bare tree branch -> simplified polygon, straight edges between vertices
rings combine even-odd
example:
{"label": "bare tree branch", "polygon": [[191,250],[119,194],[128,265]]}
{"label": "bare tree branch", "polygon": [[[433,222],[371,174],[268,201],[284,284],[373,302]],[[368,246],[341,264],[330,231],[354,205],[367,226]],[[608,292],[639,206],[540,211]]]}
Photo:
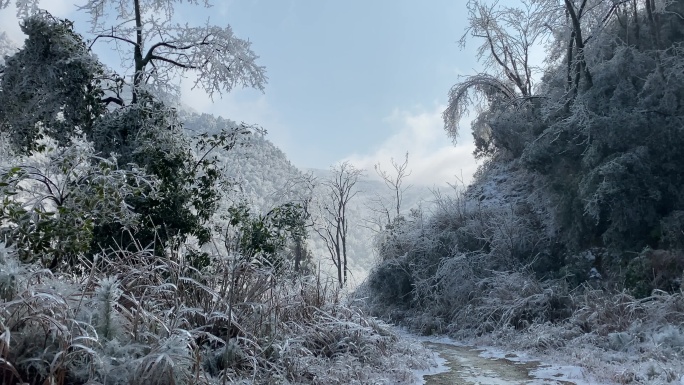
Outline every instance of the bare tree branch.
{"label": "bare tree branch", "polygon": [[314,230],[324,242],[337,271],[339,286],[343,286],[347,283],[348,273],[347,238],[349,226],[349,220],[347,210],[349,202],[357,195],[358,191],[353,188],[364,171],[356,168],[346,161],[332,168],[333,175],[332,179],[323,182],[322,186],[325,190],[324,201],[320,202],[320,217]]}

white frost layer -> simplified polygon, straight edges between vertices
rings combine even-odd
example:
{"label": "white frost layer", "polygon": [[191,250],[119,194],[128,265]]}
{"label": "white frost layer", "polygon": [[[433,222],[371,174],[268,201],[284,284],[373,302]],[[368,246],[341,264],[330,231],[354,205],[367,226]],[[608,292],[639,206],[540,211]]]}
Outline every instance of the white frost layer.
{"label": "white frost layer", "polygon": [[450,369],[445,365],[447,360],[442,357],[437,353],[433,351],[433,360],[436,362],[437,366],[424,370],[415,370],[413,371],[415,378],[414,385],[425,385],[426,381],[424,376],[438,374],[448,372]]}
{"label": "white frost layer", "polygon": [[[447,337],[428,337],[418,336],[408,333],[405,329],[400,329],[396,332],[403,337],[410,338],[420,341],[444,344],[461,347],[471,347],[472,349],[480,351],[479,357],[491,359],[504,359],[512,362],[521,363],[538,362],[539,366],[535,369],[531,370],[529,374],[533,379],[526,384],[531,385],[539,385],[558,384],[559,381],[568,382],[578,385],[613,385],[605,382],[599,382],[595,379],[588,376],[581,367],[570,365],[554,365],[546,363],[542,360],[525,353],[516,351],[504,351],[498,348],[483,346],[471,346],[454,340]],[[435,359],[438,363],[438,367],[425,371],[414,371],[418,379],[416,384],[425,385],[425,380],[423,376],[448,372],[449,368],[445,364],[447,361],[435,352]],[[504,381],[498,382],[494,384],[491,377],[484,377],[479,382],[477,378],[468,378],[483,384],[498,385],[507,385],[512,383]]]}

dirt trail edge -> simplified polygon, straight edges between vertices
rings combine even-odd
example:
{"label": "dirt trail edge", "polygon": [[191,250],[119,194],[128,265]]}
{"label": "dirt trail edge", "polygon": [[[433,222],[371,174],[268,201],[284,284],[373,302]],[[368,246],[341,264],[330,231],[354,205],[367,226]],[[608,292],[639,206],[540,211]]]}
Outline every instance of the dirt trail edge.
{"label": "dirt trail edge", "polygon": [[586,383],[581,380],[569,379],[567,377],[580,374],[572,367],[565,367],[544,365],[537,361],[528,361],[522,360],[516,355],[511,353],[499,358],[492,356],[483,355],[484,349],[479,349],[467,346],[460,346],[436,342],[424,341],[425,346],[435,352],[446,361],[443,365],[450,369],[443,373],[424,375],[425,385],[489,385],[548,384],[581,385]]}

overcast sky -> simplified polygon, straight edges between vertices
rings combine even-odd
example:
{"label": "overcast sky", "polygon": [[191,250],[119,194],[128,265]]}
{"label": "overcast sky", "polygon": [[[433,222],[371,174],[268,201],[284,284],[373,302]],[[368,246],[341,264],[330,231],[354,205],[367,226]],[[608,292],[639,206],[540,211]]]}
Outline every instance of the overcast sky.
{"label": "overcast sky", "polygon": [[[202,24],[209,18],[211,24],[232,26],[237,37],[251,40],[253,50],[260,56],[259,63],[266,67],[269,80],[264,93],[252,90],[236,90],[212,101],[201,92],[184,85],[183,101],[198,111],[216,114],[240,122],[258,124],[268,131],[270,139],[300,168],[326,168],[338,161],[349,160],[371,172],[378,161],[388,168],[390,158],[401,159],[408,150],[413,182],[442,185],[456,181],[455,175],[469,180],[476,167],[472,155],[472,140],[469,132],[462,132],[459,144],[454,146],[442,128],[441,113],[447,100],[447,92],[460,75],[475,74],[478,67],[474,56],[475,41],[461,51],[457,42],[464,32],[466,17],[465,1],[441,0],[352,0],[336,1],[314,0],[215,0],[213,8],[185,7],[177,15],[190,24]],[[84,16],[76,14],[74,4],[80,0],[43,0],[42,6],[57,16],[75,20],[75,28],[87,37]],[[0,26],[14,39],[23,39],[13,9],[0,10]],[[115,65],[106,45],[95,50],[106,64]]]}

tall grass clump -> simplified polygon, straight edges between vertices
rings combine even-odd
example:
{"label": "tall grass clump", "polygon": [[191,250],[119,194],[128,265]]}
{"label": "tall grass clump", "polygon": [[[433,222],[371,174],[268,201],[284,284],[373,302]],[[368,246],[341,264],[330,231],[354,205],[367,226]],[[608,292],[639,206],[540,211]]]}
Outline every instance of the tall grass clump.
{"label": "tall grass clump", "polygon": [[382,322],[368,316],[342,299],[337,286],[321,277],[281,277],[259,259],[230,254],[209,254],[210,263],[201,269],[191,266],[181,250],[160,255],[152,249],[120,250],[103,253],[92,261],[82,258],[83,273],[54,272],[33,264],[21,264],[13,250],[3,246],[0,273],[2,300],[0,304],[0,375],[3,384],[132,384],[321,383],[332,384],[397,383],[413,381],[410,368],[423,367],[427,359],[419,348],[401,340]]}

